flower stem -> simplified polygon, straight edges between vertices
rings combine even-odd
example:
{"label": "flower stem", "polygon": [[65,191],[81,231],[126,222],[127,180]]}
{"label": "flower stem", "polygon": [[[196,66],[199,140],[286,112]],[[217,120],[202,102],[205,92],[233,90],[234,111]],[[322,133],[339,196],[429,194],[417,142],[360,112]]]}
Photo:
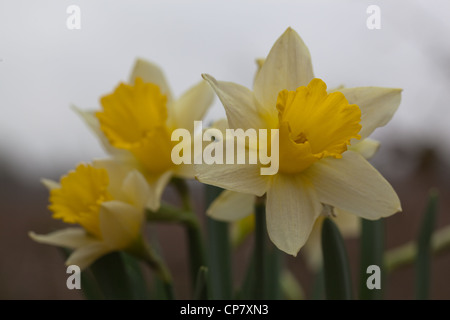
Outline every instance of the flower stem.
{"label": "flower stem", "polygon": [[161,280],[164,288],[165,294],[168,300],[173,300],[174,296],[172,282],[172,278],[167,268],[162,260],[155,254],[153,250],[142,237],[137,240],[134,246],[130,247],[127,251],[129,253],[144,261],[155,273]]}
{"label": "flower stem", "polygon": [[266,258],[267,252],[267,239],[266,234],[267,230],[266,227],[265,206],[263,198],[257,198],[255,205],[255,245],[254,249],[255,269],[255,280],[256,278],[254,289],[254,298],[260,300],[265,299],[266,295],[266,281],[267,267],[266,263],[267,257]]}
{"label": "flower stem", "polygon": [[374,290],[367,287],[367,268],[372,265],[376,265],[384,269],[383,264],[384,240],[384,220],[380,219],[375,221],[365,220],[367,219],[361,219],[361,236],[360,259],[360,269],[359,296],[360,300],[378,300],[382,299],[384,286],[383,283],[383,273],[380,280],[381,282],[381,287]]}
{"label": "flower stem", "polygon": [[206,266],[205,250],[203,243],[203,238],[199,222],[193,210],[188,187],[185,180],[177,178],[173,178],[171,182],[177,191],[181,198],[184,212],[184,218],[183,222],[186,228],[189,249],[191,282],[193,288],[195,288],[198,273],[201,268]]}
{"label": "flower stem", "polygon": [[[214,300],[227,300],[232,299],[232,281],[231,258],[231,246],[229,236],[228,223],[220,221],[217,221],[207,216],[208,252],[208,277],[210,284],[210,297]],[[214,200],[221,193],[223,189],[209,185],[205,185],[205,204],[207,208]]]}
{"label": "flower stem", "polygon": [[434,229],[435,222],[438,210],[438,195],[436,190],[432,190],[430,193],[428,202],[423,219],[418,239],[417,240],[417,249],[416,270],[416,298],[419,300],[424,300],[429,299],[430,285],[431,263],[432,254],[431,251],[431,239]]}
{"label": "flower stem", "polygon": [[345,244],[339,230],[333,221],[329,218],[325,218],[322,227],[322,244],[323,262],[326,298],[329,300],[351,300],[353,296],[352,292],[352,288],[350,268],[348,260],[348,256],[346,251]]}

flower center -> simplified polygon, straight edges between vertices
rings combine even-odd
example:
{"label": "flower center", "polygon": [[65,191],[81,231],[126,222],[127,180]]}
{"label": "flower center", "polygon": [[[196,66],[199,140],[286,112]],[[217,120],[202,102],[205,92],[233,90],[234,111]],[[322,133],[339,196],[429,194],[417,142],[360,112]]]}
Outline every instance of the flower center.
{"label": "flower center", "polygon": [[166,126],[168,116],[167,107],[167,97],[161,93],[160,89],[157,85],[150,83],[144,83],[141,78],[136,78],[134,86],[122,83],[118,86],[114,92],[101,98],[101,103],[103,107],[103,111],[96,113],[101,129],[110,142],[112,146],[130,151],[138,160],[149,173],[160,173],[164,172],[172,166],[171,155],[173,144],[171,140],[171,130]]}
{"label": "flower center", "polygon": [[49,208],[53,213],[53,218],[62,220],[67,223],[75,224],[79,224],[89,233],[101,239],[102,238],[99,226],[99,216],[100,206],[102,202],[111,200],[113,199],[107,188],[109,184],[109,178],[106,169],[95,168],[90,165],[81,164],[76,167],[75,171],[71,171],[65,176],[61,178],[61,188],[51,190],[50,195],[50,203]]}
{"label": "flower center", "polygon": [[352,138],[360,139],[359,132],[361,128],[360,122],[361,112],[358,106],[354,104],[349,104],[342,92],[334,92],[327,95],[326,85],[322,80],[315,78],[306,86],[299,87],[294,91],[284,90],[278,93],[277,105],[279,125],[279,156],[280,162],[279,171],[285,173],[298,173],[306,169],[315,162],[325,157],[341,158]]}

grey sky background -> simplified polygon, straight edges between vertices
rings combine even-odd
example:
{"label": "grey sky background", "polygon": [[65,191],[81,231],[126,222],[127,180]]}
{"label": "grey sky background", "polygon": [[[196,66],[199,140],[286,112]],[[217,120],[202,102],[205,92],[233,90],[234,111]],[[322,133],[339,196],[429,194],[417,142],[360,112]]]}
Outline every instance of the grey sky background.
{"label": "grey sky background", "polygon": [[[316,76],[321,78],[330,86],[378,86],[404,88],[403,99],[398,112],[388,126],[375,132],[374,136],[384,144],[401,143],[412,146],[427,143],[433,146],[441,146],[444,153],[450,148],[449,104],[450,94],[450,1],[289,1],[285,0],[169,1],[22,1],[1,0],[0,6],[0,162],[6,163],[28,180],[48,176],[57,170],[67,171],[81,161],[89,161],[93,158],[106,156],[96,138],[70,108],[71,103],[83,109],[99,109],[99,97],[112,91],[120,81],[126,81],[136,57],[142,57],[159,65],[164,71],[174,95],[178,95],[201,79],[200,73],[208,73],[221,80],[236,82],[251,88],[256,67],[255,58],[265,57],[278,37],[290,26],[298,32],[310,49]],[[73,3],[81,8],[81,30],[67,30],[66,25],[66,8]],[[381,30],[370,30],[366,27],[367,7],[376,3],[381,9]],[[223,109],[217,98],[207,117],[207,122],[224,116]]]}

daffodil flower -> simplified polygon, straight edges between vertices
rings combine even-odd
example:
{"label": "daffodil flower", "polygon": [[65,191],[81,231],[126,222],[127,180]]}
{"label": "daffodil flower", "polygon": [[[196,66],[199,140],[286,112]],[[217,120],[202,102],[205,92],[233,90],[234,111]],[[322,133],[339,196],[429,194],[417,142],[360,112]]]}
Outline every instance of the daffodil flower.
{"label": "daffodil flower", "polygon": [[171,139],[171,132],[178,128],[185,128],[193,134],[193,129],[194,120],[201,120],[213,101],[214,94],[208,84],[203,80],[188,90],[177,99],[173,99],[168,85],[162,72],[159,67],[142,59],[137,59],[128,83],[120,83],[113,93],[103,96],[100,101],[102,106],[102,111],[84,111],[74,108],[97,135],[108,153],[130,170],[137,169],[143,173],[150,185],[151,195],[148,205],[149,210],[158,210],[162,192],[172,176],[183,178],[194,178],[195,173],[191,164],[185,164],[175,165],[171,158],[171,153],[174,143]]}
{"label": "daffodil flower", "polygon": [[66,265],[78,265],[82,270],[102,256],[110,252],[123,250],[135,253],[142,249],[142,228],[144,221],[144,208],[150,196],[150,189],[144,177],[136,170],[127,172],[117,163],[111,160],[99,160],[89,164],[80,164],[66,175],[62,177],[60,183],[48,180],[43,181],[50,191],[49,208],[53,213],[53,218],[61,220],[69,224],[75,224],[82,227],[72,227],[56,231],[46,235],[40,235],[30,231],[29,235],[32,239],[41,243],[74,249],[73,253],[67,258]]}
{"label": "daffodil flower", "polygon": [[[254,220],[254,206],[256,197],[251,194],[235,192],[228,190],[224,190],[211,204],[207,210],[207,214],[211,217],[217,220],[233,223],[231,230],[231,238],[233,245],[238,246],[254,231],[255,218]],[[338,227],[341,233],[344,238],[353,238],[359,236],[360,232],[360,221],[359,217],[348,212],[327,206],[324,206],[322,213],[317,219],[314,225],[310,235],[302,250],[307,264],[312,271],[316,271],[321,267],[322,263],[321,234],[322,223],[325,217],[331,216]],[[367,138],[355,145],[349,146],[350,150],[360,153],[364,158],[368,159],[372,158],[379,148],[380,144],[378,141]],[[221,119],[213,123],[212,127],[225,132],[229,127],[226,119]],[[262,62],[260,58],[257,65],[262,66]]]}
{"label": "daffodil flower", "polygon": [[346,88],[328,93],[325,82],[314,77],[309,51],[296,32],[289,27],[284,34],[277,40],[255,78],[253,91],[235,83],[218,81],[209,75],[203,75],[215,91],[225,108],[229,125],[232,129],[279,129],[279,171],[271,176],[260,175],[260,164],[228,164],[196,165],[197,177],[201,182],[218,186],[229,190],[261,196],[266,195],[266,218],[269,237],[276,246],[287,253],[295,256],[308,239],[315,222],[322,212],[324,204],[372,220],[389,216],[401,210],[399,198],[392,187],[364,157],[348,148],[369,136],[377,127],[384,126],[392,117],[400,103],[401,89],[370,87]]}

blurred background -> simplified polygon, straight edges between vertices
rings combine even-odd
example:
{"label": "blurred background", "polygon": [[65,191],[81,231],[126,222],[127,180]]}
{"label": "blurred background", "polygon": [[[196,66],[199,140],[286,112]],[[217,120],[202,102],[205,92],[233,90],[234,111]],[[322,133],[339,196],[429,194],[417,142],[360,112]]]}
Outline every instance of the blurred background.
{"label": "blurred background", "polygon": [[[0,299],[82,299],[80,292],[67,290],[63,255],[56,248],[32,242],[27,235],[30,230],[46,233],[60,226],[47,209],[48,192],[40,183],[41,178],[57,179],[80,162],[106,156],[98,141],[69,106],[75,105],[82,109],[99,109],[99,97],[112,91],[120,81],[127,80],[136,57],[147,59],[162,67],[174,95],[178,96],[201,79],[200,73],[209,73],[218,79],[236,82],[251,88],[256,67],[255,59],[265,57],[278,37],[290,26],[300,34],[311,52],[315,75],[325,80],[329,87],[381,86],[403,88],[402,102],[397,113],[387,126],[376,131],[372,137],[381,141],[381,148],[371,162],[392,184],[400,196],[404,212],[386,219],[386,248],[393,248],[416,238],[430,187],[438,188],[440,200],[436,229],[449,225],[450,158],[450,89],[450,2],[445,0],[425,1],[291,1],[285,0],[169,1],[85,1],[7,0],[0,3]],[[179,298],[186,298],[188,279],[184,233],[180,226],[159,226],[158,230],[165,256],[174,275]],[[431,299],[450,299],[450,250],[434,257],[432,265]],[[396,271],[387,278],[386,299],[413,299],[414,269],[412,264]],[[312,276],[301,254],[296,258],[288,257],[286,262],[308,295],[312,288]],[[381,10],[381,29],[367,29],[367,6],[377,4]],[[81,30],[69,30],[66,25],[69,5],[79,5],[81,16]],[[204,216],[202,185],[192,182],[193,194],[200,218]],[[237,282],[241,276],[243,258],[249,255],[249,244],[236,252],[235,266]],[[358,238],[347,242],[353,270],[358,271]],[[207,122],[225,116],[218,99],[207,115]],[[169,188],[164,197],[171,202],[172,194]]]}

